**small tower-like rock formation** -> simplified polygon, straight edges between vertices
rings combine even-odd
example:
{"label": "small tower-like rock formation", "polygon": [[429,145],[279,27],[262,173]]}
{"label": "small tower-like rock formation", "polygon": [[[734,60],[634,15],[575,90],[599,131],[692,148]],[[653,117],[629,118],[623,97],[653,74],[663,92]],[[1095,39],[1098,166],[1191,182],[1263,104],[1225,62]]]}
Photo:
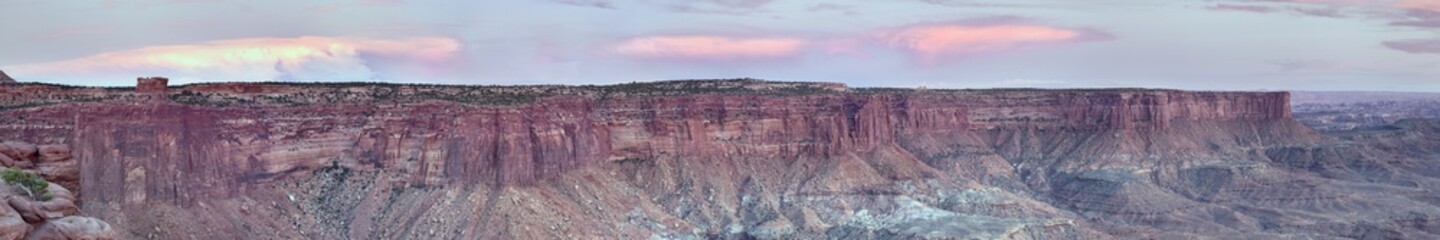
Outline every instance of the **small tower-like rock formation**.
{"label": "small tower-like rock formation", "polygon": [[142,78],[137,78],[137,92],[142,93],[160,94],[164,94],[168,87],[168,78],[160,77],[146,77]]}
{"label": "small tower-like rock formation", "polygon": [[136,90],[138,94],[150,96],[150,100],[162,100],[167,99],[168,82],[168,78],[162,77],[143,77],[137,79],[137,85]]}
{"label": "small tower-like rock formation", "polygon": [[0,71],[0,84],[8,84],[17,83],[17,81],[6,74],[2,71]]}

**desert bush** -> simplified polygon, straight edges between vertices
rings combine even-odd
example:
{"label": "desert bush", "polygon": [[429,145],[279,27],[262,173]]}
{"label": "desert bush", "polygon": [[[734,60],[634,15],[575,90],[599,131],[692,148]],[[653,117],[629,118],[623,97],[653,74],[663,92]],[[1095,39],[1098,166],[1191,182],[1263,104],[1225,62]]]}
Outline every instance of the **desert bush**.
{"label": "desert bush", "polygon": [[8,184],[18,185],[23,188],[31,199],[43,201],[48,201],[53,197],[48,189],[49,183],[37,174],[33,173],[25,172],[21,170],[12,168],[7,168],[0,172],[0,179],[2,179]]}

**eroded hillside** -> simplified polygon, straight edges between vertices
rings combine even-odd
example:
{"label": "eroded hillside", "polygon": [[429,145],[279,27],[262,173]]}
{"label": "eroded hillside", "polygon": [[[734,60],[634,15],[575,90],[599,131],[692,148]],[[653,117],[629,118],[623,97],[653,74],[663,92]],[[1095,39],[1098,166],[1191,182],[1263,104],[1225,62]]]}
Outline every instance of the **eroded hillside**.
{"label": "eroded hillside", "polygon": [[683,81],[595,86],[473,86],[243,83],[167,86],[159,79],[144,79],[137,88],[90,88],[36,84],[0,85],[0,139],[68,146],[78,164],[78,192],[84,213],[109,222],[128,237],[255,239],[332,238],[374,239],[715,238],[887,238],[1074,239],[1125,238],[1438,238],[1440,231],[1435,156],[1411,145],[1437,142],[1422,126],[1395,131],[1416,141],[1393,142],[1384,137],[1344,139],[1319,135],[1292,118],[1287,92],[1195,92],[1148,89],[1064,90],[952,90],[850,89],[838,84],[768,82],[751,80]]}

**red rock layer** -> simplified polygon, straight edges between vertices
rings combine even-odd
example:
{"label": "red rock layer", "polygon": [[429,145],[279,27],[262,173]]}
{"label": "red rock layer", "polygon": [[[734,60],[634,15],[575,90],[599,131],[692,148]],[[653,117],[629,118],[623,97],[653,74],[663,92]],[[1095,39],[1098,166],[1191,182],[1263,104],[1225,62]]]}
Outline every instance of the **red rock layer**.
{"label": "red rock layer", "polygon": [[[595,166],[634,174],[622,183],[595,180],[599,184],[632,184],[664,209],[679,209],[691,200],[662,200],[668,191],[690,188],[691,181],[716,184],[711,191],[733,194],[737,205],[719,204],[699,215],[676,214],[675,219],[716,231],[732,220],[785,229],[786,224],[765,222],[775,214],[728,216],[719,209],[772,209],[783,203],[776,195],[741,201],[745,193],[788,192],[809,196],[888,195],[908,191],[893,181],[962,178],[1012,191],[1056,192],[1056,198],[1076,201],[1075,209],[1116,212],[1106,195],[1094,195],[1090,185],[1068,185],[1069,178],[1103,182],[1129,178],[1079,173],[1100,168],[1141,169],[1163,164],[1188,165],[1219,162],[1248,154],[1244,148],[1310,144],[1320,139],[1290,119],[1288,93],[1202,92],[1132,89],[1110,90],[1012,90],[940,91],[846,90],[828,85],[819,93],[777,94],[764,85],[745,85],[745,89],[765,89],[759,94],[698,93],[690,94],[646,94],[548,86],[488,89],[486,95],[553,93],[511,105],[474,104],[448,98],[417,98],[404,96],[465,96],[466,88],[369,86],[299,87],[274,84],[211,84],[169,89],[170,101],[159,101],[122,89],[69,88],[40,85],[0,86],[0,106],[12,106],[11,115],[0,116],[0,136],[69,146],[80,161],[79,188],[86,212],[126,228],[141,205],[159,203],[193,207],[217,199],[243,199],[275,191],[261,187],[308,177],[327,166],[398,175],[399,186],[464,188],[482,186],[492,193],[512,187],[542,189],[523,194],[553,194],[543,189],[566,189],[577,174],[594,174]],[[1033,214],[1049,217],[1064,215],[1049,207],[1027,207],[1022,210],[982,210],[1003,216]],[[478,217],[457,217],[475,225],[484,225],[499,210],[475,210]],[[345,232],[351,236],[402,236],[352,226]],[[1186,205],[1149,204],[1144,210],[1159,216]],[[349,223],[384,227],[391,220],[355,218]],[[374,200],[358,200],[358,211],[380,211]],[[492,207],[500,197],[516,195],[497,192],[484,200],[468,199]],[[788,219],[817,218],[814,212],[786,212]],[[1187,176],[1173,169],[1155,175],[1165,180]],[[1152,188],[1120,188],[1142,194],[1169,194]],[[437,236],[478,237],[472,233],[448,233]],[[664,177],[695,174],[693,181]],[[631,169],[631,163],[650,164],[646,169]],[[966,186],[968,180],[946,183]]]}
{"label": "red rock layer", "polygon": [[75,106],[72,145],[79,159],[86,159],[86,183],[105,185],[82,186],[88,196],[105,203],[121,199],[127,188],[109,186],[132,181],[147,188],[147,197],[188,201],[196,196],[228,196],[239,190],[227,186],[237,182],[255,182],[336,162],[346,165],[406,171],[420,184],[467,183],[522,184],[597,162],[639,158],[704,155],[722,151],[783,158],[806,156],[833,156],[894,143],[896,133],[930,133],[1021,128],[1095,130],[1132,129],[1162,129],[1174,121],[1238,121],[1247,122],[1288,121],[1285,93],[1213,93],[1168,91],[1071,93],[1047,91],[1022,91],[1018,92],[896,95],[855,95],[841,94],[793,97],[699,95],[598,100],[559,96],[515,107],[477,107],[444,103],[407,104],[399,107],[371,106],[308,106],[277,108],[212,108],[170,104],[144,104]]}

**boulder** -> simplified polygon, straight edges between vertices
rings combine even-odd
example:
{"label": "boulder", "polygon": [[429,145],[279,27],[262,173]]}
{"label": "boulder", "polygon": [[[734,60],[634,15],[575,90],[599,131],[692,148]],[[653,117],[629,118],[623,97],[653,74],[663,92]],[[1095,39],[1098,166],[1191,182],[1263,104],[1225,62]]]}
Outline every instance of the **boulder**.
{"label": "boulder", "polygon": [[76,196],[64,186],[51,182],[49,184],[50,199],[46,201],[39,201],[30,198],[26,192],[17,185],[0,182],[0,211],[0,240],[37,239],[115,239],[116,234],[111,229],[110,225],[97,219],[79,216],[80,210],[76,204]]}
{"label": "boulder", "polygon": [[117,234],[108,223],[94,218],[75,216],[71,216],[48,222],[41,225],[28,235],[25,239],[36,240],[48,240],[52,239],[61,240],[107,240],[116,239]]}
{"label": "boulder", "polygon": [[30,162],[36,161],[38,150],[37,145],[20,142],[8,142],[0,142],[0,155],[4,155],[17,161]]}
{"label": "boulder", "polygon": [[[6,155],[2,154],[0,154],[0,167],[17,167],[18,164],[22,163]],[[26,167],[24,166],[18,166],[21,167]]]}
{"label": "boulder", "polygon": [[73,193],[63,186],[52,182],[49,186],[50,193],[52,197],[49,201],[38,202],[39,208],[44,211],[50,216],[68,216],[80,214],[80,210],[75,203],[76,198]]}
{"label": "boulder", "polygon": [[42,145],[37,147],[38,155],[38,160],[45,163],[52,162],[70,161],[73,157],[68,146],[64,145],[56,145]]}
{"label": "boulder", "polygon": [[24,220],[18,212],[6,205],[0,205],[0,240],[15,240],[22,239],[33,227]]}
{"label": "boulder", "polygon": [[32,164],[29,162],[18,162],[19,167],[32,170],[43,177],[47,180],[57,183],[71,189],[77,189],[79,185],[80,170],[77,163],[74,159],[70,148],[66,145],[43,145],[38,147],[38,154],[37,161]]}
{"label": "boulder", "polygon": [[49,215],[45,213],[42,209],[37,207],[34,201],[27,199],[28,197],[21,195],[12,195],[6,197],[6,201],[9,208],[14,209],[23,218],[25,222],[35,224],[44,222]]}

